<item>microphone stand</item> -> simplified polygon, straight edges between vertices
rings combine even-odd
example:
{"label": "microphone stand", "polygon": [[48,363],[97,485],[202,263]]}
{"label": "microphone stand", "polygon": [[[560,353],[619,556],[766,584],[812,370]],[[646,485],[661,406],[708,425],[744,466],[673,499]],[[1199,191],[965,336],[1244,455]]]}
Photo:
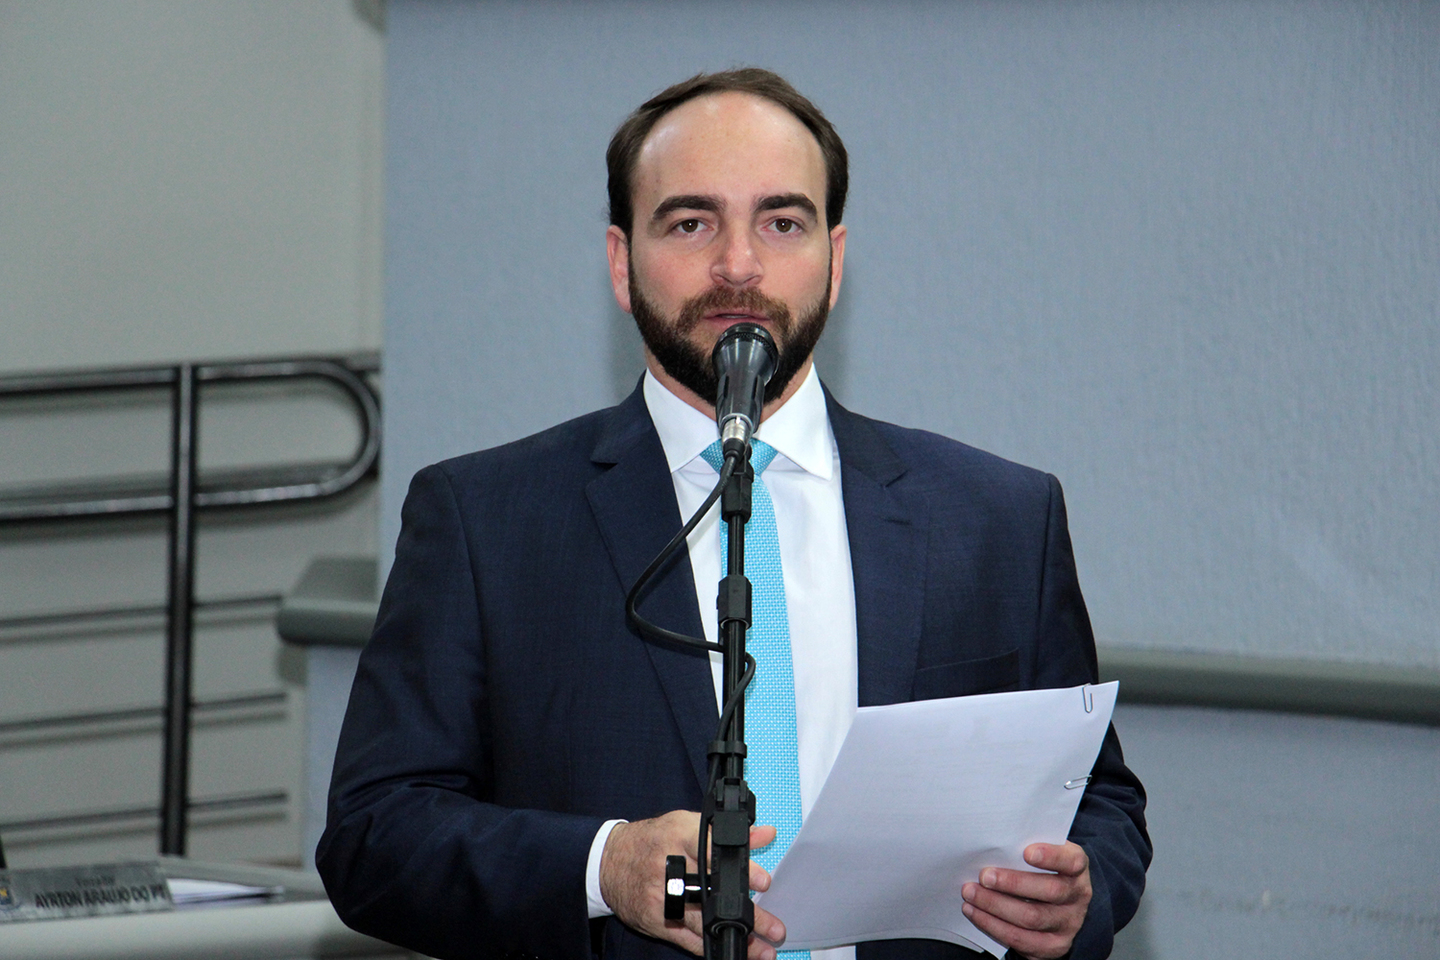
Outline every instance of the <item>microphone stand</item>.
{"label": "microphone stand", "polygon": [[707,960],[745,960],[749,937],[754,927],[754,905],[749,896],[749,831],[756,817],[756,801],[744,779],[744,689],[753,674],[753,663],[745,652],[746,633],[752,621],[751,584],[744,574],[744,528],[750,517],[753,473],[748,442],[744,444],[738,463],[720,494],[722,519],[727,527],[727,573],[719,582],[717,604],[722,652],[723,709],[719,737],[709,745],[710,781],[702,801],[697,874],[688,874],[685,856],[667,856],[664,916],[671,920],[683,920],[685,903],[701,903],[702,932]]}
{"label": "microphone stand", "polygon": [[702,802],[696,874],[687,874],[684,856],[669,856],[666,861],[664,915],[668,920],[682,920],[686,903],[700,902],[706,960],[745,960],[754,923],[754,907],[749,895],[749,832],[756,815],[756,801],[745,780],[744,691],[756,667],[745,651],[746,633],[752,622],[752,590],[744,571],[744,531],[751,514],[753,474],[749,437],[762,416],[764,391],[780,358],[771,334],[758,324],[739,322],[722,333],[711,356],[718,380],[716,414],[725,458],[721,480],[704,504],[632,587],[627,602],[627,618],[645,635],[712,650],[718,645],[658,629],[638,615],[635,606],[638,593],[671,550],[676,549],[719,496],[728,545],[727,573],[719,582],[717,603],[722,672],[722,709],[718,734],[709,747],[709,780]]}
{"label": "microphone stand", "polygon": [[719,584],[717,604],[721,642],[724,647],[722,681],[725,703],[736,703],[718,741],[710,745],[711,764],[720,764],[720,776],[714,777],[702,809],[702,825],[708,817],[714,862],[702,908],[708,954],[719,960],[744,960],[754,923],[754,906],[749,894],[749,831],[755,820],[756,802],[744,779],[745,758],[743,693],[746,670],[746,634],[751,622],[751,584],[744,574],[744,531],[751,512],[751,496],[754,473],[750,461],[750,445],[744,444],[741,469],[734,471],[721,499],[721,517],[727,526],[728,546],[727,572]]}

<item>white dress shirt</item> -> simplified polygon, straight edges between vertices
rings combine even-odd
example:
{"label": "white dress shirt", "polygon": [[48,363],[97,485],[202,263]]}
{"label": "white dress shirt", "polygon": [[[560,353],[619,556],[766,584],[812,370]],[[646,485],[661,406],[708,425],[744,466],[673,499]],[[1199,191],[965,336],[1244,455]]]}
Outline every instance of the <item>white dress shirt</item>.
{"label": "white dress shirt", "polygon": [[[812,367],[795,394],[759,426],[755,436],[777,449],[777,456],[761,475],[774,503],[787,605],[796,703],[798,757],[802,813],[807,816],[836,759],[857,707],[857,647],[853,579],[841,485],[840,463],[818,376]],[[643,385],[644,398],[660,438],[675,487],[681,518],[689,519],[717,483],[717,473],[699,454],[719,437],[715,421],[676,397],[647,371]],[[719,642],[714,600],[723,570],[718,506],[689,535],[688,548],[706,640]],[[587,889],[591,917],[610,914],[599,892],[599,859],[615,821],[610,821],[597,833],[588,864]],[[718,711],[722,694],[721,654],[710,654]],[[853,947],[812,952],[816,960],[853,957]]]}

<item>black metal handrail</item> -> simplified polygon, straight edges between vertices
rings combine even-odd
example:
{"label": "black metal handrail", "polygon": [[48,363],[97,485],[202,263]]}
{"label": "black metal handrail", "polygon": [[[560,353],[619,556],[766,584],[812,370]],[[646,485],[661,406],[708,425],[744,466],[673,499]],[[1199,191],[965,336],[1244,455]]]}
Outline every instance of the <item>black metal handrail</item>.
{"label": "black metal handrail", "polygon": [[[319,499],[343,493],[376,469],[380,446],[380,401],[377,393],[363,375],[379,371],[378,355],[367,354],[348,358],[311,357],[193,363],[164,366],[55,372],[0,377],[0,401],[83,394],[168,389],[172,408],[169,476],[165,486],[117,491],[112,483],[82,484],[42,493],[0,490],[0,525],[157,515],[168,517],[164,748],[160,813],[160,853],[185,854],[188,811],[194,807],[188,795],[193,660],[195,536],[196,510],[211,508],[234,508]],[[361,425],[361,440],[351,460],[341,465],[291,466],[234,474],[205,483],[198,473],[200,388],[210,384],[279,381],[317,378],[338,385],[352,402]]]}
{"label": "black metal handrail", "polygon": [[[139,603],[7,617],[0,617],[0,645],[51,636],[67,637],[76,630],[96,630],[119,624],[129,627],[165,616],[169,609],[163,603]],[[222,616],[226,613],[243,614],[247,609],[261,607],[279,608],[284,598],[280,593],[256,593],[194,600],[195,612]],[[274,608],[265,615],[274,616]]]}
{"label": "black metal handrail", "polygon": [[[105,710],[76,712],[29,717],[10,721],[0,721],[0,738],[22,735],[62,733],[80,727],[141,722],[164,717],[164,705],[121,707]],[[289,698],[283,689],[247,693],[211,699],[192,701],[192,712],[209,714],[266,708],[283,707]]]}
{"label": "black metal handrail", "polygon": [[[200,477],[193,498],[195,508],[228,507],[320,498],[343,492],[372,470],[377,462],[380,442],[379,396],[362,375],[379,371],[378,358],[371,353],[352,358],[304,358],[188,364],[170,367],[129,368],[20,375],[0,378],[0,401],[85,393],[104,393],[169,388],[173,395],[183,378],[197,386],[242,381],[257,382],[315,378],[337,384],[352,402],[362,425],[362,441],[349,462],[339,466],[329,464],[283,467],[242,474],[242,481],[221,479],[208,484]],[[174,495],[170,484],[116,494],[113,481],[72,486],[58,493],[0,492],[0,523],[161,514],[174,510]]]}
{"label": "black metal handrail", "polygon": [[[131,806],[84,811],[12,821],[0,822],[0,831],[10,834],[26,831],[65,829],[116,824],[126,821],[151,819],[159,815],[163,820],[164,810],[149,806]],[[271,790],[190,799],[187,804],[188,812],[213,813],[281,806],[289,802],[288,791]]]}

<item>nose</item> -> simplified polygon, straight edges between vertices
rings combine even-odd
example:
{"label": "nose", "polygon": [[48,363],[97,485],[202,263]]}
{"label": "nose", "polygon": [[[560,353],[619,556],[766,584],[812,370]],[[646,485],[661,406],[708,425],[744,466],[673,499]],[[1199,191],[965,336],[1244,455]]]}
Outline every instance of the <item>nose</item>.
{"label": "nose", "polygon": [[712,277],[719,284],[736,287],[743,287],[758,282],[764,272],[748,230],[731,230],[722,236],[712,268]]}

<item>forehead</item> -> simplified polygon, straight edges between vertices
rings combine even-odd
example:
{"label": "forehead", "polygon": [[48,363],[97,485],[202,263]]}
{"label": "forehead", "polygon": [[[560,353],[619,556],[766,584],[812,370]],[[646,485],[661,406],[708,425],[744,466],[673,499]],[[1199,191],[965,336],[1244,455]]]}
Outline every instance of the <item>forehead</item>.
{"label": "forehead", "polygon": [[794,192],[805,193],[819,207],[823,206],[825,171],[819,144],[803,123],[785,108],[767,99],[744,93],[730,92],[701,96],[683,104],[660,119],[645,140],[637,158],[634,183],[637,214],[644,216],[665,197],[684,194],[714,195],[733,201]]}

